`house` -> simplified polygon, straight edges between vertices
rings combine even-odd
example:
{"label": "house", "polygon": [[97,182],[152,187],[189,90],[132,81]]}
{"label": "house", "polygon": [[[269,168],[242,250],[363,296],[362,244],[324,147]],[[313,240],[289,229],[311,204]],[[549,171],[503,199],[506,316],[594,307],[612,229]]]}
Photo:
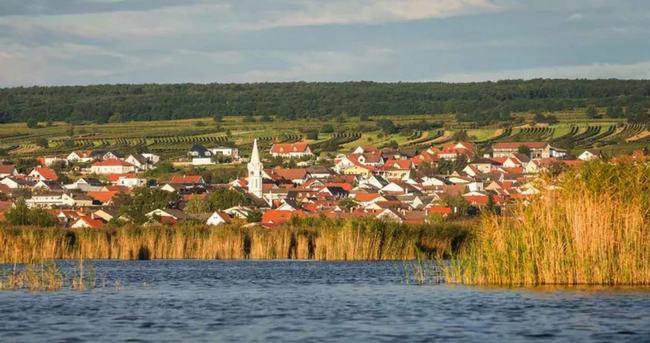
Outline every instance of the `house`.
{"label": "house", "polygon": [[291,181],[294,184],[299,185],[304,183],[308,178],[308,174],[307,169],[303,168],[287,168],[277,167],[279,168],[269,169],[265,171],[268,176],[273,179],[276,179],[275,176],[279,177],[285,180]]}
{"label": "house", "polygon": [[120,176],[114,184],[118,186],[122,186],[130,188],[141,187],[145,187],[147,184],[147,179],[145,178],[140,178],[130,174],[126,174],[125,176]]}
{"label": "house", "polygon": [[90,216],[82,216],[77,219],[70,227],[71,228],[83,228],[100,229],[106,224],[103,220],[92,215]]}
{"label": "house", "polygon": [[98,203],[104,205],[109,205],[112,203],[112,199],[120,192],[114,191],[90,191],[86,194],[93,199]]}
{"label": "house", "polygon": [[92,164],[90,171],[95,174],[124,174],[134,172],[136,168],[131,164],[125,161],[117,159],[107,159],[105,160],[99,161]]}
{"label": "house", "polygon": [[231,219],[229,215],[226,212],[214,211],[207,220],[205,225],[212,225],[214,226],[219,225],[226,224],[230,223]]}
{"label": "house", "polygon": [[212,156],[217,156],[219,155],[230,158],[234,161],[239,160],[240,158],[238,149],[233,147],[215,147],[217,148],[212,148],[208,150],[214,155]]}
{"label": "house", "polygon": [[274,210],[268,210],[263,213],[261,223],[266,226],[273,226],[282,224],[288,221],[294,216],[301,217],[305,214],[301,211]]}
{"label": "house", "polygon": [[391,159],[386,161],[386,162],[382,167],[377,170],[380,175],[387,179],[396,179],[400,180],[405,179],[410,177],[410,173],[412,168],[413,168],[413,164],[411,160],[395,160]]}
{"label": "house", "polygon": [[74,151],[69,154],[66,158],[67,161],[72,163],[77,162],[88,163],[86,162],[91,162],[95,159],[92,156],[92,151],[90,150],[83,150],[79,151]]}
{"label": "house", "polygon": [[460,157],[462,157],[469,162],[474,156],[474,147],[472,143],[466,142],[458,142],[444,146],[441,150],[437,152],[437,156],[441,159],[453,161]]}
{"label": "house", "polygon": [[153,169],[153,167],[154,163],[142,154],[131,154],[124,160],[127,162],[133,165],[137,170],[144,171],[148,170]]}
{"label": "house", "polygon": [[152,211],[145,214],[145,216],[151,220],[156,220],[161,223],[168,224],[175,224],[180,221],[192,218],[183,212],[183,211],[175,209],[157,209]]}
{"label": "house", "polygon": [[212,162],[213,153],[200,144],[194,144],[191,148],[187,154],[190,159],[191,157],[192,165],[207,165],[214,164],[213,160]]}
{"label": "house", "polygon": [[40,156],[35,159],[40,163],[41,166],[50,167],[55,164],[67,165],[68,163],[67,159],[56,156]]}
{"label": "house", "polygon": [[10,177],[13,176],[17,176],[18,172],[14,164],[3,164],[1,165],[0,166],[0,178]]}
{"label": "house", "polygon": [[71,196],[65,193],[57,192],[43,192],[45,193],[35,194],[30,198],[25,200],[26,205],[31,208],[38,207],[42,208],[65,207],[71,207],[75,205],[75,199]]}
{"label": "house", "polygon": [[584,161],[589,161],[599,159],[603,158],[602,157],[602,153],[597,150],[589,149],[587,150],[586,150],[578,156],[578,159]]}
{"label": "house", "polygon": [[78,190],[84,192],[94,191],[98,191],[102,189],[104,185],[101,181],[95,178],[87,177],[83,177],[72,183],[67,185],[62,186],[66,189],[71,190]]}
{"label": "house", "polygon": [[310,148],[308,143],[304,142],[299,142],[295,143],[282,143],[274,144],[271,148],[270,152],[273,157],[294,158],[310,157],[314,155],[313,154]]}
{"label": "house", "polygon": [[58,181],[59,179],[58,175],[56,173],[53,169],[45,167],[35,167],[27,176],[35,180],[50,181]]}
{"label": "house", "polygon": [[537,158],[562,157],[566,155],[566,151],[552,147],[548,142],[500,142],[492,145],[492,153],[493,157],[506,157],[519,152],[520,147],[527,147],[530,151],[530,158],[536,159]]}
{"label": "house", "polygon": [[174,175],[171,179],[169,183],[173,185],[202,185],[206,184],[206,183],[202,176],[198,175]]}
{"label": "house", "polygon": [[2,184],[13,190],[18,189],[31,188],[35,183],[36,185],[36,181],[30,180],[26,180],[25,178],[15,177],[6,177],[0,180],[0,184]]}

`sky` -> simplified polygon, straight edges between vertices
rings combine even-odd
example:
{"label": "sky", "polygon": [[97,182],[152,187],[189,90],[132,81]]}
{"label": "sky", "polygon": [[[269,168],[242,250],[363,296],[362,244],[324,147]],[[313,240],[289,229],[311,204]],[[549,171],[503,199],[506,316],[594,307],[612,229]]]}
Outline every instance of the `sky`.
{"label": "sky", "polygon": [[0,0],[0,87],[43,85],[73,85],[127,83],[179,83],[307,81],[430,81],[463,82],[509,79],[552,78],[601,78],[650,79],[650,1],[642,0],[213,0]]}

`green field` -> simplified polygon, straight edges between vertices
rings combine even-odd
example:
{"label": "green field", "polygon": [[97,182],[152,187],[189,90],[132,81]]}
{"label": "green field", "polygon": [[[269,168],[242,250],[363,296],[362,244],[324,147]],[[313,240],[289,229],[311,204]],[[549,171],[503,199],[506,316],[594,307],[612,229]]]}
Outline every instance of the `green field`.
{"label": "green field", "polygon": [[[419,149],[447,143],[463,130],[466,138],[485,148],[496,141],[549,141],[558,146],[577,152],[587,148],[601,148],[611,153],[650,146],[647,126],[640,124],[627,124],[623,121],[610,119],[590,120],[581,112],[554,112],[560,123],[552,125],[531,125],[532,114],[514,114],[521,119],[516,123],[504,123],[482,127],[471,127],[470,123],[458,123],[453,114],[390,116],[372,117],[367,121],[361,122],[358,117],[321,120],[308,119],[246,122],[239,116],[226,117],[219,124],[208,118],[161,121],[71,125],[62,122],[40,123],[40,128],[28,128],[25,123],[0,124],[0,147],[7,158],[33,157],[43,155],[63,154],[76,149],[90,149],[107,148],[128,151],[148,151],[159,154],[166,159],[181,158],[192,144],[202,144],[208,147],[223,145],[236,145],[246,154],[254,139],[258,139],[262,149],[267,149],[275,142],[291,142],[307,140],[315,151],[326,151],[332,154],[350,151],[359,145],[373,145],[381,147],[397,143],[401,147]],[[399,133],[385,134],[377,128],[376,121],[382,118],[389,119],[402,128]],[[425,130],[403,128],[424,122],[442,123],[444,128]],[[321,130],[326,126],[333,128],[335,132],[320,132],[317,139],[306,139],[309,130]]]}

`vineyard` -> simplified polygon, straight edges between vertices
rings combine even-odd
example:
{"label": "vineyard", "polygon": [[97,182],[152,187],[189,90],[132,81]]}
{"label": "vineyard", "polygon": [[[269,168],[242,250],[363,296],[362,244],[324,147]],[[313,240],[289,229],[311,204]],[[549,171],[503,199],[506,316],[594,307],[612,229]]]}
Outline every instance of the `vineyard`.
{"label": "vineyard", "polygon": [[[151,151],[167,158],[181,158],[193,144],[202,144],[209,148],[222,145],[238,147],[244,154],[249,150],[253,140],[257,139],[261,149],[266,150],[274,143],[288,143],[309,140],[313,152],[344,152],[366,144],[382,147],[398,145],[402,148],[421,151],[432,146],[441,146],[458,139],[469,139],[483,152],[496,142],[547,141],[559,148],[568,149],[575,153],[587,148],[606,148],[610,149],[645,146],[650,145],[650,131],[645,124],[608,121],[585,122],[576,120],[578,115],[564,116],[573,120],[548,126],[523,125],[519,127],[463,125],[454,121],[452,116],[445,115],[442,128],[429,129],[416,127],[419,122],[437,120],[427,116],[389,117],[398,129],[395,133],[387,134],[378,127],[372,119],[364,122],[349,120],[302,120],[262,122],[245,122],[239,117],[229,117],[216,124],[211,119],[77,125],[73,127],[65,123],[54,123],[30,129],[22,123],[0,124],[0,151],[8,156],[33,157],[45,154],[65,154],[74,149],[118,149],[126,151]],[[326,125],[332,127],[328,132],[320,131]]]}

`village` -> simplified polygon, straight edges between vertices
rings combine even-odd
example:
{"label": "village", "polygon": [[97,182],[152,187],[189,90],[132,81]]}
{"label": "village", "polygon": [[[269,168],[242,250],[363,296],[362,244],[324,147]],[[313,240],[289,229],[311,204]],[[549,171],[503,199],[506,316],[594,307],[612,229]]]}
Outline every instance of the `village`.
{"label": "village", "polygon": [[[7,162],[0,165],[0,219],[7,220],[6,214],[20,206],[56,217],[57,225],[67,228],[99,228],[132,222],[144,225],[160,223],[167,225],[189,222],[217,225],[235,222],[272,228],[296,217],[370,218],[406,224],[424,224],[442,220],[476,215],[484,211],[506,214],[515,202],[528,200],[540,192],[540,173],[553,173],[586,161],[604,158],[597,150],[586,150],[576,157],[545,142],[500,142],[492,144],[489,152],[479,156],[474,143],[459,141],[417,152],[371,146],[361,146],[328,160],[315,156],[307,142],[273,144],[264,158],[255,140],[249,157],[241,157],[237,148],[227,147],[210,148],[196,144],[175,164],[177,172],[148,177],[161,162],[160,157],[152,153],[129,154],[108,150],[89,150],[71,151],[67,156],[42,156],[37,158],[38,165],[21,174],[15,165]],[[198,173],[191,173],[199,168],[225,164],[246,166],[247,174],[231,179],[226,183],[211,183]],[[147,202],[151,193],[143,197],[140,209],[147,209],[139,221],[124,210],[124,203],[144,189],[172,195],[153,209]],[[228,199],[212,206],[202,206],[211,195]],[[264,168],[267,159],[279,160],[286,163],[270,168]],[[644,151],[635,151],[634,156],[644,155]]]}

